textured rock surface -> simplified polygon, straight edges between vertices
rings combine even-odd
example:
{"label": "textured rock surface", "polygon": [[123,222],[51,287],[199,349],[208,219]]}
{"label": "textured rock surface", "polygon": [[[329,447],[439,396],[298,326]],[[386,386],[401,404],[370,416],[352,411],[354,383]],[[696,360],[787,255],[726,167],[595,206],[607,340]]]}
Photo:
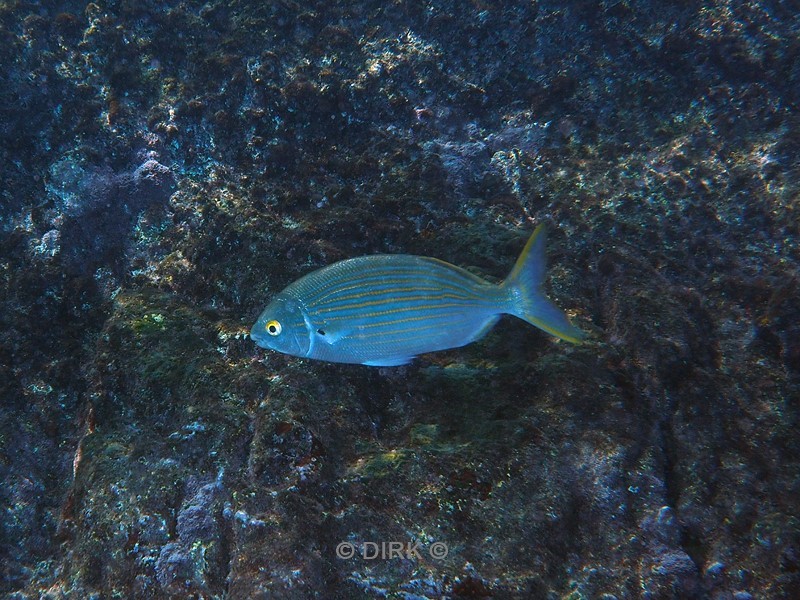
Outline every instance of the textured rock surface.
{"label": "textured rock surface", "polygon": [[[0,3],[0,392],[0,594],[14,598],[376,598],[793,598],[800,587],[800,405],[800,290],[797,205],[800,84],[798,17],[784,2],[439,2],[194,2]],[[576,348],[508,319],[479,344],[423,357],[407,368],[379,369],[309,362],[258,350],[245,334],[272,293],[310,270],[347,257],[383,251],[433,255],[498,279],[507,273],[535,222],[551,223],[549,292],[592,337]],[[337,557],[344,547],[366,551],[366,556]],[[388,542],[400,542],[404,555],[387,554]]]}

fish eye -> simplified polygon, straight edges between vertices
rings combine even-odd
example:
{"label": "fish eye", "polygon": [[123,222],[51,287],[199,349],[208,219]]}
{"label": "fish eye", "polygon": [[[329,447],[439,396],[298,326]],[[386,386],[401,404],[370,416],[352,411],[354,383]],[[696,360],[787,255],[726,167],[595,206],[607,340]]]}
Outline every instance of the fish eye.
{"label": "fish eye", "polygon": [[280,322],[276,320],[271,320],[265,324],[265,328],[267,332],[271,335],[276,336],[280,334],[282,330],[282,327]]}

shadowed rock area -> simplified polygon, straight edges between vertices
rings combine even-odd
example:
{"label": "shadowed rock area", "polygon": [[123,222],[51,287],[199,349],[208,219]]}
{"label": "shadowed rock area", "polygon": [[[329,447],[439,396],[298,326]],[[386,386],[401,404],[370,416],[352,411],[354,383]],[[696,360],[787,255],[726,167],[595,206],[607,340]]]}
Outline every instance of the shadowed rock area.
{"label": "shadowed rock area", "polygon": [[[0,2],[0,459],[0,595],[11,598],[296,598],[793,599],[800,588],[800,315],[799,184],[800,21],[788,2],[509,1],[287,2]],[[272,295],[307,272],[345,258],[382,252],[436,256],[498,282],[505,276],[537,223],[549,224],[548,293],[590,337],[582,346],[561,343],[509,316],[481,341],[456,350],[422,356],[409,366],[383,369],[308,361],[258,349],[246,333]]]}

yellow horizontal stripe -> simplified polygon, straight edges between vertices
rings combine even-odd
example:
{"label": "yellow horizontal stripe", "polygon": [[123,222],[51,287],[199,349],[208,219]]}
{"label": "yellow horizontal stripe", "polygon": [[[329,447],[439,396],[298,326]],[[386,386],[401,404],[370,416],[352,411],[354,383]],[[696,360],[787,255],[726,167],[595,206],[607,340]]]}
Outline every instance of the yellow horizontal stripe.
{"label": "yellow horizontal stripe", "polygon": [[[446,319],[456,318],[452,316],[455,313],[444,314],[438,313],[413,316],[389,320],[381,320],[358,325],[358,329],[363,329],[386,326],[389,325],[426,320],[437,320],[437,322],[441,322]],[[458,317],[462,319],[466,317]]]}
{"label": "yellow horizontal stripe", "polygon": [[[317,313],[327,313],[335,311],[344,311],[358,309],[373,306],[378,306],[396,303],[403,303],[417,301],[424,301],[450,299],[467,300],[460,295],[446,293],[448,294],[426,295],[412,296],[399,299],[390,296],[385,298],[330,308],[316,309],[313,311]],[[423,306],[412,306],[403,308],[403,310],[421,310],[438,308],[438,304]],[[468,306],[475,304],[471,302],[466,304]],[[366,315],[357,315],[363,317]]]}
{"label": "yellow horizontal stripe", "polygon": [[389,288],[378,290],[366,289],[360,293],[345,295],[340,297],[335,295],[340,292],[353,289],[364,288],[363,284],[338,290],[333,294],[329,294],[329,296],[334,296],[330,302],[315,302],[311,305],[318,308],[337,302],[361,298],[373,295],[382,294],[398,294],[402,292],[430,291],[433,292],[442,291],[442,286],[437,286],[427,287],[417,286],[401,287]]}
{"label": "yellow horizontal stripe", "polygon": [[360,314],[356,316],[352,315],[333,316],[326,319],[326,322],[332,322],[353,319],[364,319],[403,312],[422,310],[436,310],[444,308],[461,307],[471,308],[475,306],[473,303],[437,303],[439,304],[402,307],[394,309]]}
{"label": "yellow horizontal stripe", "polygon": [[[393,302],[399,304],[426,299],[458,299],[473,303],[478,302],[482,298],[463,295],[456,292],[442,290],[441,287],[433,288],[416,287],[412,289],[395,288],[384,290],[379,292],[367,291],[357,294],[351,294],[331,301],[323,305],[316,305],[311,309],[320,312],[330,312],[340,310],[348,310],[362,308],[366,306]],[[357,300],[373,298],[372,300],[361,302],[351,302]],[[416,295],[403,295],[405,294],[418,294]]]}
{"label": "yellow horizontal stripe", "polygon": [[[426,271],[408,273],[409,277],[399,278],[394,278],[383,277],[372,280],[368,278],[363,278],[352,283],[336,288],[329,287],[325,289],[325,294],[309,300],[309,306],[322,306],[326,304],[326,300],[333,297],[333,301],[355,298],[372,293],[380,294],[408,290],[429,290],[433,291],[444,289],[460,292],[467,296],[477,299],[481,297],[479,293],[466,287],[460,286],[452,279],[446,279]],[[339,297],[337,295],[344,292],[359,289],[365,290],[359,295],[354,295]],[[397,289],[383,289],[376,290],[370,287],[373,283],[380,286],[391,285],[397,285]],[[431,287],[424,287],[414,282],[414,277]]]}
{"label": "yellow horizontal stripe", "polygon": [[[411,332],[418,332],[435,328],[440,328],[444,326],[457,324],[467,322],[467,318],[454,319],[447,323],[437,322],[422,326],[396,329],[392,330],[360,334],[355,334],[349,337],[356,339],[365,339],[365,338],[389,336],[397,334],[405,334]],[[397,341],[404,342],[424,337],[420,335],[404,336]],[[391,345],[395,345],[393,342]]]}
{"label": "yellow horizontal stripe", "polygon": [[363,285],[368,285],[371,281],[393,276],[405,275],[412,277],[430,277],[432,273],[428,265],[421,264],[416,260],[403,261],[403,263],[397,263],[391,260],[386,264],[386,259],[391,257],[377,255],[373,257],[365,257],[346,260],[311,273],[298,281],[304,283],[305,292],[315,295],[331,290],[336,291],[337,286],[351,283]]}

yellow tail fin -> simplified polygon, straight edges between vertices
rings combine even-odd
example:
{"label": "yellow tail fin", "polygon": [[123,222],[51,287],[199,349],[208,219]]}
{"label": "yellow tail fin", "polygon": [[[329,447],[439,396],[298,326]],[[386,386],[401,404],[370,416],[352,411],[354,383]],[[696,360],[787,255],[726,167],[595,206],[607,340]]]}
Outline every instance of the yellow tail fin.
{"label": "yellow tail fin", "polygon": [[585,332],[573,326],[563,312],[545,296],[541,288],[544,279],[546,264],[545,248],[546,242],[546,232],[543,223],[535,229],[509,275],[501,285],[508,290],[510,313],[559,338],[575,343],[580,343],[586,336]]}

